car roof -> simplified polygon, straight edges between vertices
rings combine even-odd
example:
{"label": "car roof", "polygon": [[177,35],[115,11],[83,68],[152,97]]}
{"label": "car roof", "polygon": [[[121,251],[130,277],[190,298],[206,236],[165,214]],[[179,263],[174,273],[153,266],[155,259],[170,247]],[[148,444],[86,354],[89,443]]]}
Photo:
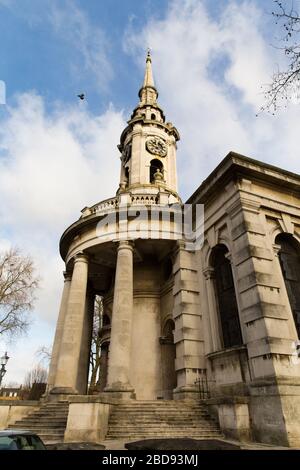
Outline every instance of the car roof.
{"label": "car roof", "polygon": [[0,437],[3,436],[21,435],[36,435],[36,433],[28,430],[20,429],[8,429],[4,430],[1,430],[0,433]]}

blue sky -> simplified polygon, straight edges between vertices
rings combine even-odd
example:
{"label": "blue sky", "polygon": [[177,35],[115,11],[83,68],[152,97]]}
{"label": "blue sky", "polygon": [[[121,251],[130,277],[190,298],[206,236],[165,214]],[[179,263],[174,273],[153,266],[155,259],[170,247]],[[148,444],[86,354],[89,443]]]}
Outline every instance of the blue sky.
{"label": "blue sky", "polygon": [[[13,94],[35,89],[43,96],[47,105],[51,108],[55,100],[73,103],[77,92],[84,90],[87,94],[90,109],[94,112],[102,112],[111,100],[116,101],[121,109],[130,106],[136,99],[136,90],[139,85],[139,75],[131,73],[137,66],[132,56],[124,53],[123,43],[125,30],[130,26],[141,27],[150,16],[158,18],[164,15],[168,2],[163,0],[126,1],[122,0],[97,1],[93,0],[78,1],[36,0],[11,0],[3,3],[8,7],[2,7],[0,21],[1,34],[0,53],[0,65],[3,79],[7,85],[8,100],[13,98]],[[88,28],[87,45],[93,50],[109,57],[108,64],[104,59],[102,65],[103,82],[84,65],[84,55],[80,49],[79,42],[81,33],[68,32],[68,28],[74,28],[80,26]],[[62,25],[56,20],[61,15]],[[99,33],[98,42],[95,35]],[[82,26],[83,21],[86,25]]]}
{"label": "blue sky", "polygon": [[[0,354],[7,348],[10,356],[6,381],[22,381],[26,371],[38,361],[34,354],[38,347],[51,344],[61,295],[63,264],[58,255],[59,238],[63,230],[79,217],[82,208],[114,195],[118,185],[119,171],[119,156],[117,146],[120,134],[138,100],[137,94],[142,81],[146,48],[152,48],[154,75],[159,92],[160,103],[181,134],[177,155],[180,193],[186,199],[230,150],[294,171],[300,172],[298,126],[300,117],[299,102],[293,102],[274,117],[266,113],[255,116],[263,102],[261,86],[269,82],[276,67],[284,65],[284,58],[276,46],[282,33],[272,18],[273,0],[61,0],[0,0],[0,80],[6,81],[7,103],[0,108],[0,250],[15,244],[33,257],[42,281],[32,316],[33,324],[27,336],[10,345],[0,338]],[[81,102],[76,95],[84,91],[87,99]]]}

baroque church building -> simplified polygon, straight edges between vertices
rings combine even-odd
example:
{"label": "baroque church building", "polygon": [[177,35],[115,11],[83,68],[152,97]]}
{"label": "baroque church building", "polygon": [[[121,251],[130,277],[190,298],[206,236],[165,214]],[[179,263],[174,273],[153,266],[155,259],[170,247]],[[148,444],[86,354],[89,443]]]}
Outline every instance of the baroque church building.
{"label": "baroque church building", "polygon": [[[176,152],[179,133],[172,123],[167,121],[157,100],[158,94],[153,79],[151,58],[148,52],[144,81],[139,93],[139,100],[121,136],[118,148],[121,156],[120,181],[116,196],[83,209],[80,218],[63,233],[60,243],[60,252],[65,264],[64,285],[53,347],[46,400],[51,403],[68,401],[69,407],[65,440],[101,440],[109,433],[110,417],[123,407],[142,411],[148,404],[153,412],[169,406],[169,413],[199,406],[220,433],[231,438],[288,446],[300,446],[300,362],[297,352],[300,324],[300,176],[230,152],[186,202],[194,208],[205,207],[200,220],[201,242],[189,245],[180,227],[182,202],[178,193],[176,162]],[[92,395],[88,395],[89,360],[95,301],[95,296],[100,296],[104,302],[100,334],[101,348],[101,363],[98,384]],[[181,435],[189,437],[195,434],[187,429]],[[193,230],[198,222],[193,217]]]}

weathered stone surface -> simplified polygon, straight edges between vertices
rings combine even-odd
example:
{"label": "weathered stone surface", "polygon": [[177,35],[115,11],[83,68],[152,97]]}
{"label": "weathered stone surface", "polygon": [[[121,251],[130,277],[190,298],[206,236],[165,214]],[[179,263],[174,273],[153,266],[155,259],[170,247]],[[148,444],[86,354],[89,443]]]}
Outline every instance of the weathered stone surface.
{"label": "weathered stone surface", "polygon": [[[214,404],[224,433],[238,439],[253,439],[281,445],[296,445],[299,441],[299,363],[296,349],[298,337],[292,310],[296,311],[288,282],[294,282],[293,273],[283,274],[278,255],[278,234],[288,234],[298,247],[300,219],[300,176],[290,173],[231,152],[208,177],[188,200],[188,204],[204,204],[204,221],[197,222],[204,230],[203,245],[194,250],[192,245],[187,246],[181,227],[181,218],[170,204],[182,204],[177,192],[176,143],[179,139],[178,130],[165,117],[158,103],[151,68],[151,58],[147,55],[145,81],[139,93],[140,100],[120,138],[121,166],[120,181],[116,196],[83,209],[80,219],[69,227],[62,236],[60,248],[68,272],[72,273],[71,285],[64,290],[54,344],[49,379],[50,400],[57,400],[67,394],[85,394],[87,384],[87,362],[91,333],[92,308],[87,307],[95,293],[104,297],[104,313],[109,320],[109,327],[103,325],[100,335],[106,354],[102,356],[102,376],[98,384],[102,403],[81,399],[71,401],[66,434],[66,440],[97,441],[106,434],[109,404],[122,407],[131,401],[138,405],[140,400],[172,399],[192,402],[199,398],[199,376],[206,384],[206,393],[219,400]],[[250,400],[243,402],[233,401],[238,395]],[[7,421],[7,410],[3,409],[0,420]]]}

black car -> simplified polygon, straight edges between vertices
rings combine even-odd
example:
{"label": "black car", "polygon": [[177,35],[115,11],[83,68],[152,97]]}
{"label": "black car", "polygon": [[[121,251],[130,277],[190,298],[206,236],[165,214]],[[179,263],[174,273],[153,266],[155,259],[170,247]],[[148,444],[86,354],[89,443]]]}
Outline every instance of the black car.
{"label": "black car", "polygon": [[14,429],[8,429],[0,431],[0,451],[3,450],[47,450],[44,444],[38,435],[30,431]]}

